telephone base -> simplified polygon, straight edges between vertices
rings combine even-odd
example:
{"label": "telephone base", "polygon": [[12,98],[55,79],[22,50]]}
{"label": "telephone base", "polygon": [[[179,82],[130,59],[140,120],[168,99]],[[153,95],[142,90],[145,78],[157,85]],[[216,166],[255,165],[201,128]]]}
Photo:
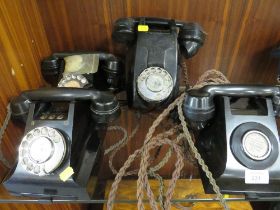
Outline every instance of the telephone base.
{"label": "telephone base", "polygon": [[[280,148],[277,128],[271,99],[267,98],[233,98],[226,96],[215,99],[216,107],[216,112],[215,117],[212,122],[207,125],[199,134],[196,143],[197,148],[213,175],[222,193],[229,194],[243,194],[252,197],[262,197],[276,196],[280,195],[280,157],[278,152]],[[209,182],[204,172],[200,169],[201,178],[203,183],[204,189],[206,193],[213,193],[212,187]],[[252,140],[251,144],[247,143]],[[256,159],[260,157],[263,159]],[[248,135],[251,135],[249,139]]]}

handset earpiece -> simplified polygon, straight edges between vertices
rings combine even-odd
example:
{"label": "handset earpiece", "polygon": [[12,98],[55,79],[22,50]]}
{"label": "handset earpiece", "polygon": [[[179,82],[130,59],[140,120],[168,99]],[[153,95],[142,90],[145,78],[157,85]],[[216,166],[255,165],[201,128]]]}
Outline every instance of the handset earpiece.
{"label": "handset earpiece", "polygon": [[59,76],[62,72],[61,65],[62,60],[59,57],[52,55],[46,58],[47,59],[42,60],[41,65],[41,69],[42,75],[45,81],[50,84],[54,86],[56,86],[58,82],[59,78]]}
{"label": "handset earpiece", "polygon": [[127,44],[133,42],[135,39],[135,26],[136,28],[135,22],[133,18],[121,18],[116,21],[114,25],[114,29],[112,35],[113,40],[114,40],[117,42],[123,43]]}
{"label": "handset earpiece", "polygon": [[188,91],[184,100],[183,107],[183,109],[184,115],[191,127],[197,130],[204,128],[208,121],[214,117],[215,109],[215,105],[212,97],[205,93],[201,94],[201,91],[198,89],[194,89]]}
{"label": "handset earpiece", "polygon": [[178,34],[178,39],[181,50],[186,58],[190,58],[194,56],[198,51],[199,48],[203,46],[205,38],[205,33],[200,25],[196,23],[184,23],[180,29],[179,36]]}
{"label": "handset earpiece", "polygon": [[11,118],[13,121],[17,121],[22,123],[26,123],[30,106],[30,102],[27,98],[23,97],[21,95],[16,97],[15,97],[11,99],[10,104],[11,114]]}
{"label": "handset earpiece", "polygon": [[113,90],[123,89],[122,88],[122,76],[124,72],[123,71],[123,65],[122,61],[118,58],[116,57],[112,57],[105,61],[105,63],[103,67],[103,69],[106,75],[107,84],[111,87],[108,87]]}

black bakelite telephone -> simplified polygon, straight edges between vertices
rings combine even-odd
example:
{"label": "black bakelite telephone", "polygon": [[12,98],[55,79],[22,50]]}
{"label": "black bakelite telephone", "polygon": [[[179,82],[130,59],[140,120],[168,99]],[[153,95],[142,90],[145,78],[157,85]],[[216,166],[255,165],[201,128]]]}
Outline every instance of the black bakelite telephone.
{"label": "black bakelite telephone", "polygon": [[[280,196],[280,167],[279,144],[279,137],[275,117],[280,116],[280,88],[277,86],[253,85],[233,85],[209,85],[196,90],[188,90],[183,105],[184,114],[190,126],[197,133],[196,145],[201,155],[215,178],[218,185],[223,193],[234,194],[242,193],[251,197],[272,196]],[[206,192],[211,193],[211,188],[207,179],[203,171],[201,170],[202,181]]]}
{"label": "black bakelite telephone", "polygon": [[18,163],[10,175],[8,175],[4,181],[4,185],[9,192],[16,195],[57,199],[89,199],[90,197],[86,187],[99,151],[98,148],[106,130],[107,123],[117,118],[120,113],[120,109],[118,101],[111,92],[106,92],[89,89],[69,88],[46,88],[22,92],[18,97],[12,100],[10,105],[12,114],[12,120],[24,122],[25,126],[24,136],[19,146]]}
{"label": "black bakelite telephone", "polygon": [[122,89],[122,83],[123,72],[122,61],[117,57],[112,54],[103,52],[80,52],[63,52],[55,53],[48,57],[44,59],[41,63],[41,71],[44,79],[53,86],[64,87],[91,88],[102,90],[107,90],[109,89],[116,92]]}
{"label": "black bakelite telephone", "polygon": [[190,58],[196,54],[204,42],[205,34],[200,26],[195,23],[187,23],[169,19],[165,19],[145,17],[137,18],[124,18],[120,19],[115,22],[112,37],[116,42],[125,43],[128,47],[126,54],[126,85],[128,102],[131,107],[143,110],[149,110],[165,106],[173,100],[177,96],[179,88],[180,64],[180,50],[186,58]]}

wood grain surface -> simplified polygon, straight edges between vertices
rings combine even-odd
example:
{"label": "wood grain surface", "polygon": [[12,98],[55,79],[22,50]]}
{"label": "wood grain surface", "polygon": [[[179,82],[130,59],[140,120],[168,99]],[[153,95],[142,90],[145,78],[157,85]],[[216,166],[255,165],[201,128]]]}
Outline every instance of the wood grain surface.
{"label": "wood grain surface", "polygon": [[[19,94],[23,90],[36,88],[44,84],[40,74],[39,68],[41,59],[47,56],[51,53],[38,6],[36,2],[32,0],[19,0],[13,1],[5,0],[0,2],[0,65],[1,71],[0,84],[0,120],[2,125],[6,112],[6,107],[7,103],[10,98]],[[5,156],[11,163],[15,161],[17,151],[17,147],[21,135],[24,130],[10,123],[4,136],[1,148]],[[34,209],[49,210],[53,209],[64,210],[83,210],[87,209],[87,205],[73,204],[55,204],[51,205],[29,204],[0,204],[0,210],[9,210],[20,209],[25,210]],[[7,168],[0,164],[0,181],[7,172]],[[1,186],[0,191],[0,200],[8,196],[6,191]]]}
{"label": "wood grain surface", "polygon": [[[162,0],[105,0],[101,1],[95,0],[0,0],[0,65],[1,71],[0,84],[0,122],[3,122],[6,111],[6,106],[10,98],[27,89],[36,88],[44,84],[40,74],[40,60],[54,52],[68,50],[103,50],[113,52],[121,56],[125,55],[124,47],[113,42],[111,38],[113,22],[120,17],[141,16],[149,16],[179,19],[185,21],[194,21],[199,23],[204,29],[207,34],[206,42],[197,55],[191,59],[186,61],[188,65],[191,85],[205,70],[214,68],[224,72],[233,83],[258,83],[275,84],[276,78],[276,61],[270,58],[269,54],[271,49],[280,44],[280,1],[276,0]],[[156,113],[142,117],[140,121],[136,119],[133,111],[123,111],[122,117],[117,121],[131,132],[137,123],[141,123],[139,132],[129,145],[118,154],[114,161],[115,167],[120,167],[127,158],[129,154],[141,146],[144,137]],[[17,146],[23,130],[10,123],[1,145],[3,153],[11,162],[15,161]],[[106,156],[101,167],[100,176],[105,179],[113,177],[109,169]],[[104,143],[105,148],[117,141],[120,135],[113,132],[108,134]],[[159,172],[167,178],[171,173],[174,165],[175,157]],[[197,173],[193,167],[186,166],[185,170],[186,176]],[[6,174],[7,169],[0,163],[0,179]],[[131,168],[138,168],[137,161]],[[166,151],[167,147],[161,150]]]}
{"label": "wood grain surface", "polygon": [[[177,181],[177,186],[174,192],[173,196],[174,200],[187,199],[193,198],[194,199],[211,199],[215,198],[215,195],[204,194],[202,183],[200,179],[193,179],[191,180],[181,179]],[[171,206],[171,210],[181,209],[192,210],[221,210],[223,209],[218,202],[210,202],[204,203],[206,202],[191,203],[186,202],[184,203],[173,203]],[[119,186],[118,194],[116,199],[125,199],[136,200],[137,184],[135,180],[126,180],[121,182]],[[228,202],[229,208],[232,210],[253,210],[249,202],[245,202]],[[125,210],[127,209],[132,210],[137,210],[137,205],[133,204],[117,203],[114,205],[114,209],[121,210]],[[150,187],[154,194],[155,198],[158,198],[159,194],[159,184],[157,180],[149,180]],[[107,198],[109,194],[111,188],[112,182],[108,181],[106,186],[105,197]],[[242,198],[242,196],[234,195],[227,195],[228,198]],[[144,202],[145,209],[149,209],[149,204]],[[165,180],[164,183],[165,186],[169,186],[168,185],[169,180]],[[148,196],[144,196],[144,200],[148,200]],[[104,205],[103,210],[107,210],[106,205]]]}
{"label": "wood grain surface", "polygon": [[[6,112],[6,106],[11,97],[18,95],[23,90],[36,88],[42,85],[43,81],[40,75],[40,60],[51,52],[46,35],[37,3],[31,0],[13,1],[0,1],[0,65],[1,71],[0,84],[0,119],[2,125]],[[4,136],[2,146],[1,148],[7,158],[11,162],[15,161],[17,145],[20,137],[22,134],[22,129],[10,123],[7,131]],[[2,164],[0,164],[0,177],[2,178],[6,171]]]}

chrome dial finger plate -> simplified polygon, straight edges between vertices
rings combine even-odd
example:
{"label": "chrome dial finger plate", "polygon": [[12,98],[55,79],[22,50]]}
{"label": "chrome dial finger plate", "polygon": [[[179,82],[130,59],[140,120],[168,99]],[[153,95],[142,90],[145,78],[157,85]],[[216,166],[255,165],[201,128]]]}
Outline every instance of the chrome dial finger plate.
{"label": "chrome dial finger plate", "polygon": [[62,79],[59,81],[58,86],[59,87],[69,87],[78,88],[82,88],[86,85],[89,84],[88,80],[82,75],[78,74],[80,75],[71,74],[68,74],[64,75]]}
{"label": "chrome dial finger plate", "polygon": [[55,129],[50,127],[45,126],[43,127],[38,127],[28,132],[23,138],[21,143],[19,147],[19,164],[27,171],[33,174],[40,176],[48,175],[58,168],[63,160],[65,156],[66,152],[66,142],[64,137],[59,131]]}
{"label": "chrome dial finger plate", "polygon": [[146,69],[138,76],[137,81],[137,90],[139,94],[145,101],[152,102],[160,102],[169,97],[172,91],[173,87],[173,82],[172,77],[165,69],[158,67],[150,67]]}

